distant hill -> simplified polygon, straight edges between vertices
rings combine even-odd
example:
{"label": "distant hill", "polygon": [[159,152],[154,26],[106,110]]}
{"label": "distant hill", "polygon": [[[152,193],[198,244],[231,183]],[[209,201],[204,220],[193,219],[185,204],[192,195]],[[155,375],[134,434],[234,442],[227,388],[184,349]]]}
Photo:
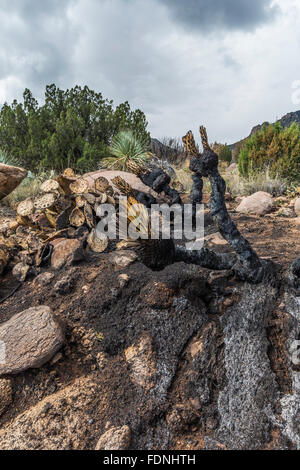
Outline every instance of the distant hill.
{"label": "distant hill", "polygon": [[[298,111],[288,113],[280,119],[275,122],[280,122],[281,124],[284,128],[289,127],[292,123],[297,122],[300,126],[300,110]],[[265,122],[263,123],[253,127],[250,134],[247,138],[241,140],[233,144],[229,145],[230,149],[234,150],[235,147],[243,143],[246,139],[262,129],[263,125],[270,125],[270,123],[269,122]]]}

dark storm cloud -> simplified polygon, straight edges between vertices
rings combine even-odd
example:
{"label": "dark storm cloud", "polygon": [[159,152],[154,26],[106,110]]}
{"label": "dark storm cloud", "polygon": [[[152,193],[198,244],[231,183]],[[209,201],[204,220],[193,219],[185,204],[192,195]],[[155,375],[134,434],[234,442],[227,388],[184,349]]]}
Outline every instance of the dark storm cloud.
{"label": "dark storm cloud", "polygon": [[272,19],[277,12],[277,8],[271,6],[272,0],[156,0],[168,7],[174,19],[184,24],[187,28],[191,28],[201,30],[223,29],[238,30],[250,30]]}
{"label": "dark storm cloud", "polygon": [[74,4],[74,0],[2,0],[0,6],[1,30],[0,34],[1,42],[0,58],[1,62],[0,73],[0,79],[6,79],[8,85],[12,77],[17,77],[19,84],[24,83],[24,87],[32,88],[38,97],[42,97],[42,91],[47,83],[58,82],[71,71],[69,59],[71,55],[76,36],[76,32],[69,22],[67,10]]}

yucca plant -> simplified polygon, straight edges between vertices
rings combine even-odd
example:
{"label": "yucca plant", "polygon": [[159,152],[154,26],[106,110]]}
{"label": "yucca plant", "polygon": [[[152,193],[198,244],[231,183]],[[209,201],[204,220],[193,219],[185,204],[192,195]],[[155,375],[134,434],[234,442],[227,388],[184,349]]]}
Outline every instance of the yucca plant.
{"label": "yucca plant", "polygon": [[101,160],[101,166],[107,168],[118,170],[126,170],[129,162],[133,162],[141,168],[143,168],[151,154],[148,148],[148,143],[138,138],[133,132],[128,130],[119,132],[112,140],[109,150],[110,156]]}
{"label": "yucca plant", "polygon": [[0,163],[11,166],[18,166],[18,161],[16,159],[7,157],[7,156],[4,152],[0,150]]}

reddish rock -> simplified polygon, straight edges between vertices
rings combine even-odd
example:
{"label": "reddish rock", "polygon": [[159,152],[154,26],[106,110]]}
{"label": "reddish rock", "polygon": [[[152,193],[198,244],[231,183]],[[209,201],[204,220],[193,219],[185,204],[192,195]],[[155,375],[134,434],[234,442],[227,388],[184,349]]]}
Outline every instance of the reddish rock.
{"label": "reddish rock", "polygon": [[55,241],[56,243],[51,242],[54,247],[53,253],[51,259],[51,265],[54,269],[58,270],[67,265],[72,265],[74,262],[82,260],[84,256],[83,254],[82,245],[80,241],[75,239],[65,239],[59,242]]}
{"label": "reddish rock", "polygon": [[50,308],[45,306],[31,308],[13,316],[10,320],[0,325],[0,343],[2,352],[0,356],[0,375],[11,374],[17,374],[31,368],[39,368],[52,358],[62,346],[64,340],[62,330],[54,320]]}
{"label": "reddish rock", "polygon": [[236,210],[237,212],[241,213],[259,215],[259,216],[264,215],[271,212],[274,208],[274,201],[271,195],[265,192],[260,191],[250,196],[243,199],[243,200]]}
{"label": "reddish rock", "polygon": [[23,180],[27,175],[27,170],[21,168],[10,166],[0,163],[0,200],[4,198],[10,194]]}

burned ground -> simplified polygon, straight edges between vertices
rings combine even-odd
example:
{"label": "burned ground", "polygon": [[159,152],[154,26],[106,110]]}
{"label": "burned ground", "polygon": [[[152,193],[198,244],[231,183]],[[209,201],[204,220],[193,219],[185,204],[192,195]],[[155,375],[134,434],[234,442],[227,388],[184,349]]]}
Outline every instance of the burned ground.
{"label": "burned ground", "polygon": [[[175,264],[160,272],[154,272],[137,262],[122,270],[110,262],[111,253],[105,253],[55,273],[49,284],[39,284],[34,277],[26,281],[14,295],[1,304],[0,323],[8,320],[15,314],[33,306],[48,305],[65,332],[65,345],[52,361],[41,368],[29,370],[12,378],[13,401],[0,419],[0,448],[67,449],[94,449],[100,436],[112,426],[131,428],[131,449],[194,449],[297,448],[300,438],[297,426],[297,397],[299,393],[295,385],[295,377],[298,373],[289,356],[289,344],[299,333],[299,316],[297,298],[288,294],[284,278],[286,268],[300,251],[299,228],[291,219],[272,217],[257,218],[235,214],[235,218],[242,232],[249,240],[260,256],[278,263],[272,283],[253,286],[235,280],[232,272],[214,272],[181,263]],[[1,283],[1,298],[13,287],[12,278],[8,275]],[[215,251],[229,251],[228,245],[215,245]],[[210,226],[208,232],[215,232],[214,226]],[[46,267],[41,271],[52,271]]]}

